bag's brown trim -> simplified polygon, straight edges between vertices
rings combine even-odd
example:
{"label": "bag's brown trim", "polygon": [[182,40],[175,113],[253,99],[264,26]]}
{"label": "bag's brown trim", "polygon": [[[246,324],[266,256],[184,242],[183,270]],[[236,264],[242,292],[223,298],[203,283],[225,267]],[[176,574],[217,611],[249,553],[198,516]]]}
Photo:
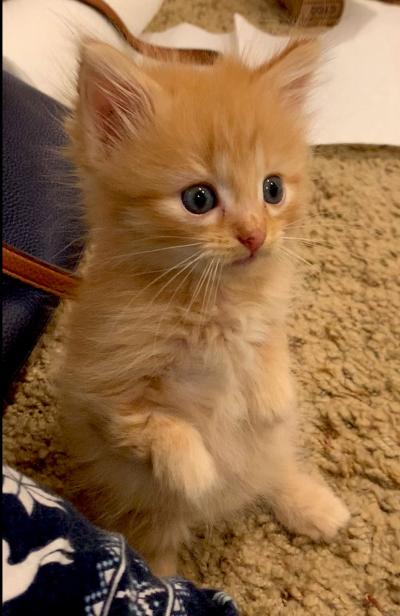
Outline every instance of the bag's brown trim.
{"label": "bag's brown trim", "polygon": [[89,6],[104,16],[116,29],[124,38],[130,46],[142,55],[159,60],[170,61],[175,59],[181,62],[204,64],[212,64],[220,56],[219,52],[213,50],[193,49],[171,48],[153,45],[138,38],[131,33],[117,13],[103,0],[80,0],[80,2]]}
{"label": "bag's brown trim", "polygon": [[79,277],[66,270],[42,261],[15,248],[3,242],[2,247],[2,269],[3,273],[32,286],[40,289],[62,298],[73,297],[79,281]]}

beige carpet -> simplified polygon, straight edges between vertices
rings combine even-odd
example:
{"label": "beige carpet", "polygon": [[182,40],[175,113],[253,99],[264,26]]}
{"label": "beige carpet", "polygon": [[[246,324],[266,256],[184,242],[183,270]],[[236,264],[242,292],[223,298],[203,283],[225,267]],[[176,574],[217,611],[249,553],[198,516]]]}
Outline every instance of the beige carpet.
{"label": "beige carpet", "polygon": [[[291,322],[292,346],[297,366],[301,402],[305,418],[303,439],[312,459],[352,509],[351,525],[332,545],[315,545],[305,538],[289,536],[269,514],[257,510],[208,532],[198,531],[193,545],[182,554],[182,573],[204,585],[223,588],[235,598],[244,616],[312,615],[395,616],[400,613],[400,273],[399,250],[400,228],[400,151],[393,148],[322,147],[315,150],[315,191],[309,235],[322,243],[304,250],[304,283]],[[6,462],[68,496],[68,461],[60,446],[56,417],[56,405],[48,379],[63,341],[59,327],[53,325],[43,338],[4,416],[4,455]],[[218,3],[211,1],[167,0],[151,27],[154,31],[187,20],[213,30],[230,30],[232,13],[237,10],[262,27],[276,27],[278,20],[285,21],[283,12],[261,0],[225,0]]]}

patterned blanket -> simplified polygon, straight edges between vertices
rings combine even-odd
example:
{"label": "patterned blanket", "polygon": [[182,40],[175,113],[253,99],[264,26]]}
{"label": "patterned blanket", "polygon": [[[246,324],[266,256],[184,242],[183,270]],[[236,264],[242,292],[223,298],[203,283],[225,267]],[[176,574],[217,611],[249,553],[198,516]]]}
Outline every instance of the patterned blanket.
{"label": "patterned blanket", "polygon": [[187,580],[180,578],[157,578],[152,575],[145,562],[129,548],[121,535],[108,533],[92,525],[67,502],[40,487],[33,481],[7,466],[3,466],[3,616],[64,616],[128,616],[238,616],[233,600],[222,592],[197,588]]}

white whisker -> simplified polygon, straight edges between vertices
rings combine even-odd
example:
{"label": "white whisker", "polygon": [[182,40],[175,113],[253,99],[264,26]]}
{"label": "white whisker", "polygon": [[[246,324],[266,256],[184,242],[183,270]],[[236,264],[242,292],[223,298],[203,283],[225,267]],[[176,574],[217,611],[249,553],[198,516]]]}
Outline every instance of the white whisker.
{"label": "white whisker", "polygon": [[124,308],[120,313],[119,317],[122,318],[122,315],[127,312],[132,304],[140,295],[154,284],[160,280],[161,280],[171,272],[184,265],[190,260],[192,259],[194,255],[190,255],[190,256],[184,259],[177,264],[171,267],[166,270],[161,274],[154,279],[137,293],[132,297]]}
{"label": "white whisker", "polygon": [[215,291],[213,299],[213,306],[215,306],[217,302],[218,291],[219,289],[222,277],[222,271],[223,269],[221,260],[218,260],[217,267],[217,274],[215,287]]}
{"label": "white whisker", "polygon": [[207,280],[204,292],[203,300],[201,309],[201,313],[202,313],[204,317],[204,322],[206,318],[206,310],[208,294],[208,291],[211,278],[211,275],[213,268],[215,260],[215,256],[210,262],[209,266],[207,269]]}
{"label": "white whisker", "polygon": [[306,264],[311,267],[315,267],[315,265],[308,261],[307,260],[286,248],[285,249],[281,247],[280,246],[280,250],[287,255],[287,256],[292,257]]}
{"label": "white whisker", "polygon": [[314,240],[309,238],[305,238],[289,236],[281,236],[282,241],[283,240],[289,240],[298,241],[307,245],[308,244],[312,244],[328,246],[330,245],[328,244],[319,240]]}
{"label": "white whisker", "polygon": [[123,255],[119,255],[114,258],[112,258],[108,261],[110,262],[127,259],[132,257],[141,255],[145,254],[149,254],[163,251],[168,250],[178,249],[191,247],[198,246],[202,244],[202,242],[197,242],[195,243],[185,244],[162,247],[154,249],[141,251],[130,253]]}
{"label": "white whisker", "polygon": [[149,306],[152,305],[156,298],[161,294],[163,290],[167,288],[172,281],[176,279],[177,275],[178,276],[189,267],[196,263],[202,258],[203,258],[203,254],[201,253],[194,257],[192,255],[192,259],[193,260],[188,263],[176,273],[175,273],[173,277],[169,280],[161,287],[157,293],[152,299],[149,305]]}
{"label": "white whisker", "polygon": [[195,300],[200,292],[202,286],[205,280],[206,266],[205,266],[198,281],[195,289],[191,299],[185,311],[185,316],[187,315]]}
{"label": "white whisker", "polygon": [[219,264],[219,260],[217,257],[216,262],[212,273],[211,280],[209,296],[207,304],[207,308],[206,311],[209,312],[213,307],[213,300],[215,288],[216,276]]}
{"label": "white whisker", "polygon": [[[158,334],[163,320],[169,308],[177,293],[191,274],[192,274],[197,263],[199,259],[194,259],[185,267],[178,273],[180,274],[184,272],[189,266],[189,270],[177,286],[174,292],[162,314],[160,318],[154,338],[154,344],[156,344],[158,338]],[[173,332],[169,332],[169,337],[171,337],[176,330],[176,327]]]}

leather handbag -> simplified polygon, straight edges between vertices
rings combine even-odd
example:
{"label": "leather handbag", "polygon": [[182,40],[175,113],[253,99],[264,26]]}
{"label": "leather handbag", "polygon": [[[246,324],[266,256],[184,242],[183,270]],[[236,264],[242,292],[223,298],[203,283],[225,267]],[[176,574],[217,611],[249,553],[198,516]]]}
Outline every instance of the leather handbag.
{"label": "leather handbag", "polygon": [[[62,120],[66,110],[62,105],[8,73],[3,71],[3,248],[2,311],[3,338],[2,343],[2,393],[4,398],[11,382],[29,354],[57,304],[57,296],[66,295],[76,279],[70,273],[75,269],[83,248],[84,229],[78,189],[71,180],[72,170],[60,151],[65,144],[65,136],[62,129]],[[53,281],[47,272],[55,268],[62,268],[58,274],[65,272],[66,287],[60,286],[60,280]],[[27,266],[31,262],[40,265],[43,261],[53,267],[43,270],[41,278]]]}

